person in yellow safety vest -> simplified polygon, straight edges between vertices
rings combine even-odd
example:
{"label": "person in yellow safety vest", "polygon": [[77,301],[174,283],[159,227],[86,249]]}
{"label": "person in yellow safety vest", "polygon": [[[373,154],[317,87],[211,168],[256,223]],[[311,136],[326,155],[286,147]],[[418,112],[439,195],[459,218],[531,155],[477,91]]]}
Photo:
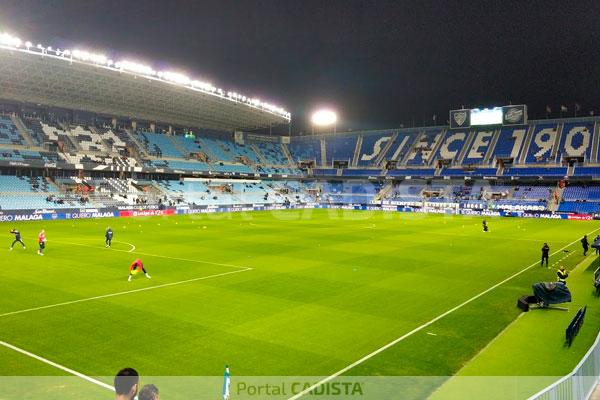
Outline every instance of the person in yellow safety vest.
{"label": "person in yellow safety vest", "polygon": [[564,266],[561,266],[557,272],[558,282],[561,282],[566,284],[566,279],[567,279],[569,275],[568,271],[565,270]]}

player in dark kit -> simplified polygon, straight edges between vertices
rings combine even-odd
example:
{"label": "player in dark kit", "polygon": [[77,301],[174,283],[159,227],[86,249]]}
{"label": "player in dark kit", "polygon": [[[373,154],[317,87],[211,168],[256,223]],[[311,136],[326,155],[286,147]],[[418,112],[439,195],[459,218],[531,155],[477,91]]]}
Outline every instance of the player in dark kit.
{"label": "player in dark kit", "polygon": [[541,267],[545,266],[544,265],[544,260],[546,263],[546,267],[548,267],[549,255],[549,251],[550,249],[547,243],[544,243],[544,244],[541,250],[542,251],[541,262]]}
{"label": "player in dark kit", "polygon": [[561,266],[557,272],[558,283],[559,282],[561,282],[566,284],[566,279],[567,279],[569,275],[568,271],[565,270],[564,266]]}
{"label": "player in dark kit", "polygon": [[586,256],[589,248],[589,244],[588,242],[587,235],[583,235],[585,236],[581,239],[581,243],[583,248],[583,255]]}
{"label": "player in dark kit", "polygon": [[140,259],[136,259],[130,266],[130,272],[129,276],[128,281],[131,281],[134,275],[135,275],[141,271],[145,274],[146,278],[151,279],[151,277],[147,272],[144,267],[142,262]]}
{"label": "player in dark kit", "polygon": [[107,227],[105,234],[105,239],[106,247],[111,247],[111,244],[113,236],[113,232],[111,228],[109,227]]}
{"label": "player in dark kit", "polygon": [[483,220],[482,224],[483,232],[488,232],[489,229],[485,220]]}
{"label": "player in dark kit", "polygon": [[14,229],[9,232],[12,234],[14,234],[15,238],[11,245],[10,250],[12,251],[14,246],[16,243],[20,243],[21,244],[23,249],[27,248],[22,240],[20,232],[16,229]]}

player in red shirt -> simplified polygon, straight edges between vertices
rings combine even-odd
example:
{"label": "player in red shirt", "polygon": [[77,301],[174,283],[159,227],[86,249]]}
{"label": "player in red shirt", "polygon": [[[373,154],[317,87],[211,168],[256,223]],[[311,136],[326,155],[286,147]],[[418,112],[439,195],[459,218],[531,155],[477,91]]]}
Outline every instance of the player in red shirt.
{"label": "player in red shirt", "polygon": [[150,279],[151,277],[147,272],[144,267],[142,261],[138,258],[131,264],[129,269],[130,271],[128,281],[132,281],[133,275],[136,275],[140,270],[145,274],[146,278]]}
{"label": "player in red shirt", "polygon": [[45,248],[46,239],[45,230],[42,229],[40,233],[38,235],[38,242],[39,244],[38,255],[42,256],[44,255],[43,252]]}

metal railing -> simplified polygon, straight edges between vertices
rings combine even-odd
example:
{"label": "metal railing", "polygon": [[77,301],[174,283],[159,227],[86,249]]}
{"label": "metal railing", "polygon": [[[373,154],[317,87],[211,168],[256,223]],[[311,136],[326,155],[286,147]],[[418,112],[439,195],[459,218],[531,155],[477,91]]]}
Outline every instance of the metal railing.
{"label": "metal railing", "polygon": [[590,397],[600,380],[600,333],[594,343],[580,362],[571,373],[544,389],[529,398],[528,400],[586,400]]}

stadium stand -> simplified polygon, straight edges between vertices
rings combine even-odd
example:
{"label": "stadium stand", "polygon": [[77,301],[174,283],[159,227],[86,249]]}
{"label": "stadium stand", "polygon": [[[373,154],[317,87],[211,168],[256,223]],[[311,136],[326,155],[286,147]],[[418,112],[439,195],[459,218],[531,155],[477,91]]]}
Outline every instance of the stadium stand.
{"label": "stadium stand", "polygon": [[357,135],[353,134],[354,135],[345,135],[327,138],[325,139],[326,149],[326,155],[327,165],[332,165],[333,161],[346,161],[351,164],[357,141]]}
{"label": "stadium stand", "polygon": [[321,166],[321,139],[313,137],[293,137],[288,147],[294,162],[298,163],[302,161],[314,161],[316,165]]}
{"label": "stadium stand", "polygon": [[555,145],[558,132],[558,124],[554,123],[542,123],[534,126],[532,138],[525,160],[526,163],[547,163],[555,161]]}
{"label": "stadium stand", "polygon": [[414,166],[429,165],[432,160],[433,151],[442,137],[443,132],[440,130],[432,129],[423,131],[419,137],[417,142],[413,148],[409,152],[406,159],[405,164],[409,166]]}
{"label": "stadium stand", "polygon": [[148,154],[157,157],[165,157],[182,158],[183,155],[177,148],[167,135],[140,131],[139,130],[136,134],[138,140],[144,147]]}
{"label": "stadium stand", "polygon": [[520,147],[523,143],[528,127],[526,126],[513,126],[509,127],[505,127],[501,128],[497,141],[492,154],[492,161],[499,157],[513,158],[515,159],[519,156]]}
{"label": "stadium stand", "polygon": [[[208,205],[254,203],[290,204],[299,201],[350,204],[369,204],[382,201],[409,202],[414,205],[451,203],[466,208],[598,213],[600,201],[593,187],[585,186],[585,179],[600,176],[600,166],[591,160],[599,157],[592,144],[600,142],[596,119],[532,121],[529,125],[468,130],[432,128],[363,132],[290,138],[290,144],[258,135],[236,134],[200,130],[195,137],[150,132],[145,128],[135,130],[81,123],[74,124],[14,115],[0,117],[0,162],[5,167],[45,168],[82,168],[86,171],[135,171],[145,173],[145,192],[132,181],[124,181],[124,186],[113,176],[86,181],[78,177],[77,185],[87,184],[98,189],[83,196],[73,192],[73,183],[57,174],[55,186],[40,185],[44,190],[32,191],[21,185],[1,207],[77,207],[83,204],[97,206],[125,206],[154,203]],[[257,182],[230,182],[229,186],[186,184],[181,187],[176,180],[187,175],[223,178],[250,177]],[[312,160],[314,167],[301,171],[294,163]],[[348,161],[348,168],[332,168],[333,160]],[[572,180],[563,192],[555,188],[561,180]],[[32,176],[46,176],[42,169],[27,172]],[[258,186],[258,176],[271,180]],[[387,161],[396,161],[396,167],[385,168]],[[298,177],[316,180],[310,183],[297,181]],[[437,165],[440,159],[446,160],[450,165]],[[509,163],[505,166],[497,161],[500,157]],[[50,192],[53,197],[49,203],[46,198]],[[19,195],[27,201],[18,202]]]}
{"label": "stadium stand", "polygon": [[387,146],[391,145],[394,139],[394,133],[385,131],[383,132],[373,132],[362,136],[361,147],[356,165],[363,167],[370,166],[375,166],[377,161],[384,153]]}
{"label": "stadium stand", "polygon": [[518,168],[508,168],[504,171],[504,175],[515,176],[537,176],[560,177],[565,177],[567,174],[567,167],[520,167]]}
{"label": "stadium stand", "polygon": [[15,145],[24,145],[26,144],[23,138],[19,133],[16,127],[10,118],[5,116],[0,116],[0,144]]}
{"label": "stadium stand", "polygon": [[289,166],[289,162],[281,148],[281,143],[276,143],[264,141],[257,141],[253,143],[263,156],[269,166],[270,165]]}

